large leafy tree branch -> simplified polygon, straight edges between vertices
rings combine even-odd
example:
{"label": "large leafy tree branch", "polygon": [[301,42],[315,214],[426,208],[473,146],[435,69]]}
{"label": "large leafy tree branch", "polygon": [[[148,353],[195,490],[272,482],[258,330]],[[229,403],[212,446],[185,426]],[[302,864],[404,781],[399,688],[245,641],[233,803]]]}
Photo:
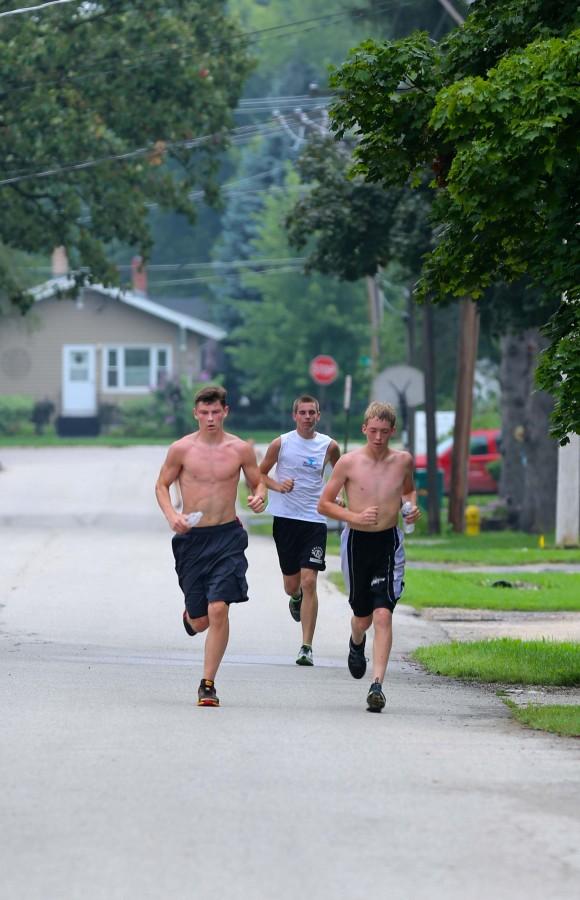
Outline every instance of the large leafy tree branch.
{"label": "large leafy tree branch", "polygon": [[[0,185],[3,213],[0,222],[0,241],[5,247],[35,253],[48,253],[57,245],[65,245],[78,284],[87,279],[113,283],[117,276],[108,259],[108,248],[114,240],[135,246],[146,257],[151,247],[148,217],[151,204],[174,210],[194,220],[196,209],[188,196],[193,186],[202,187],[211,201],[217,194],[215,174],[244,80],[252,67],[243,38],[234,22],[227,18],[225,0],[114,0],[106,5],[86,4],[56,8],[41,15],[9,17],[0,22]],[[20,278],[0,260],[0,293],[24,312],[31,301]]]}
{"label": "large leafy tree branch", "polygon": [[[551,327],[552,345],[547,355],[561,366],[559,378],[549,382],[556,399],[554,434],[563,441],[567,432],[580,429],[578,410],[563,400],[571,391],[580,393],[574,362],[580,329],[577,184],[579,176],[577,144],[579,99],[580,17],[575,3],[478,0],[466,23],[436,46],[421,32],[403,40],[379,44],[369,41],[355,49],[332,78],[340,96],[331,113],[336,136],[357,135],[353,173],[375,183],[398,186],[419,181],[426,168],[432,170],[437,244],[424,263],[418,294],[442,301],[452,295],[482,297],[486,288],[497,282],[513,282],[525,276],[547,297],[564,297],[570,339],[563,344],[559,329]],[[541,368],[542,387],[548,387],[546,368]]]}

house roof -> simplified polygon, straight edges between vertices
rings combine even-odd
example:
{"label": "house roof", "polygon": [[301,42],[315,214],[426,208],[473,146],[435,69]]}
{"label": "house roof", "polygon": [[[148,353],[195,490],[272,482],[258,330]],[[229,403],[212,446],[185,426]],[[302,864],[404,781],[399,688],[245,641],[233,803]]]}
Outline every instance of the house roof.
{"label": "house roof", "polygon": [[[138,292],[96,284],[85,285],[86,289],[119,301],[165,321],[178,325],[188,331],[219,341],[226,337],[226,332],[221,328],[206,321],[175,310],[161,304]],[[31,292],[37,302],[50,298],[60,291],[70,290],[74,285],[74,281],[68,276],[59,276],[33,288]]]}

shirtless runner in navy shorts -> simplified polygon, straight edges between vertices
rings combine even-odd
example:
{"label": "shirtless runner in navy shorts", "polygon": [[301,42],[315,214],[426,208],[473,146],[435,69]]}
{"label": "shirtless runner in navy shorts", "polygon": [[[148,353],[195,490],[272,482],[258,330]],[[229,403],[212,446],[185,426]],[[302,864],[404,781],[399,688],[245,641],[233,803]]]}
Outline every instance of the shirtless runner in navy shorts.
{"label": "shirtless runner in navy shorts", "polygon": [[[234,513],[241,469],[253,490],[248,499],[248,506],[255,512],[263,511],[265,494],[253,448],[250,444],[224,431],[224,421],[227,415],[226,392],[221,386],[207,386],[195,396],[194,415],[200,429],[171,444],[156,484],[156,498],[174,534],[172,545],[179,583],[185,598],[183,625],[189,636],[206,631],[203,677],[198,691],[198,706],[219,706],[215,685],[215,676],[227,646],[229,634],[229,604],[247,601],[246,560],[247,534]],[[178,481],[183,503],[182,513],[176,511],[170,498],[170,486]]]}
{"label": "shirtless runner in navy shorts", "polygon": [[[366,410],[362,431],[366,438],[366,446],[346,454],[339,460],[321,496],[318,508],[322,514],[343,521],[347,524],[341,538],[341,560],[353,612],[349,645],[348,666],[353,678],[364,678],[367,663],[364,652],[368,627],[374,625],[373,660],[373,680],[367,695],[368,711],[380,712],[386,703],[382,687],[392,644],[392,614],[403,588],[404,553],[401,533],[397,526],[402,501],[411,501],[412,509],[406,520],[412,524],[421,514],[416,504],[416,493],[413,478],[413,461],[409,452],[389,449],[389,441],[395,431],[395,411],[389,404],[374,402]],[[343,488],[346,494],[349,508],[341,507],[334,499]]]}

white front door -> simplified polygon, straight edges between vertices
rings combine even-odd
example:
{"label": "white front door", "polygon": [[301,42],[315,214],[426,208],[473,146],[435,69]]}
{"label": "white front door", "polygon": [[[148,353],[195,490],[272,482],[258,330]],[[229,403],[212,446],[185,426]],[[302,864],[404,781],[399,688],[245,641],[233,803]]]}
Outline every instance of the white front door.
{"label": "white front door", "polygon": [[63,416],[94,416],[97,410],[96,383],[96,351],[94,346],[86,345],[64,345],[63,350],[63,373],[62,412]]}

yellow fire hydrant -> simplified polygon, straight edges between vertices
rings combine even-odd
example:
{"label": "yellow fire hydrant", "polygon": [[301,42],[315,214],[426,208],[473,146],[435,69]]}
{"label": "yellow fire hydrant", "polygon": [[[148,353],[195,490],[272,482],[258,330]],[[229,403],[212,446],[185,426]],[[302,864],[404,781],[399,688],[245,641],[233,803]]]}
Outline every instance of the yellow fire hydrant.
{"label": "yellow fire hydrant", "polygon": [[481,520],[479,507],[472,505],[466,506],[465,515],[465,520],[466,526],[465,531],[466,535],[473,536],[479,535],[480,533]]}

